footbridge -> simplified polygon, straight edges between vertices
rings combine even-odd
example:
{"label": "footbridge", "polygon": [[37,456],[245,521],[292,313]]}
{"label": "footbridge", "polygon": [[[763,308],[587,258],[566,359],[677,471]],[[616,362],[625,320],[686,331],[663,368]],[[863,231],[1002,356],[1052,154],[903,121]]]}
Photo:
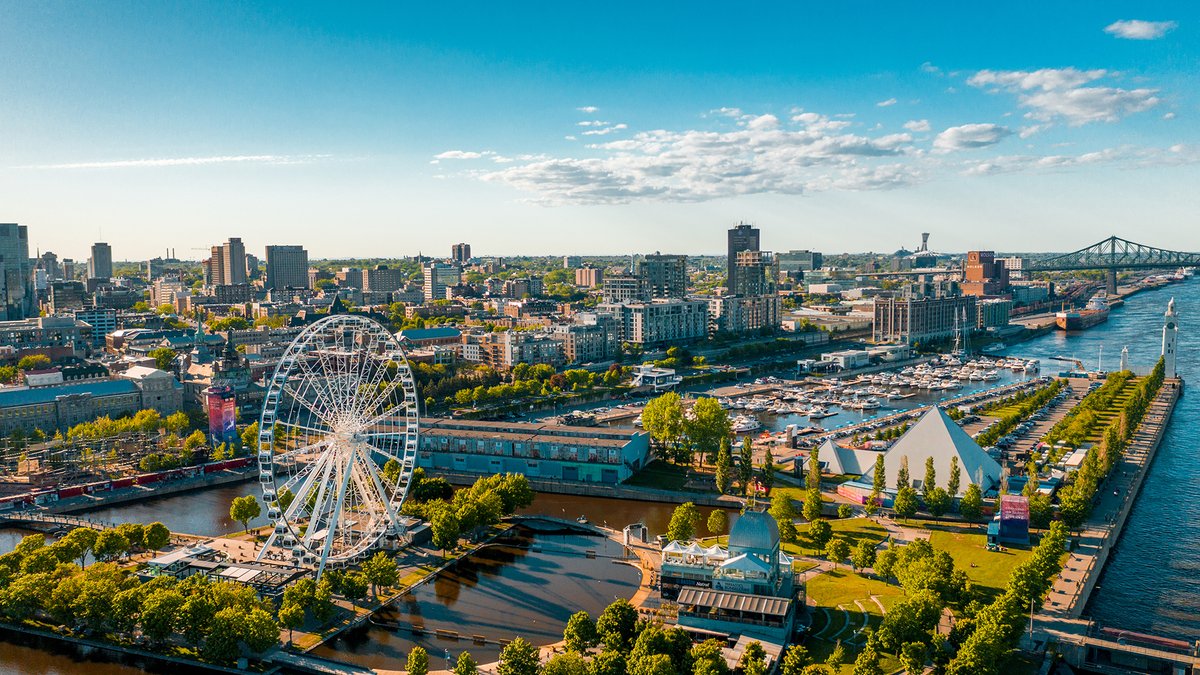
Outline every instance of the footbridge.
{"label": "footbridge", "polygon": [[57,514],[39,511],[26,512],[21,510],[13,512],[0,512],[0,524],[3,524],[52,529],[65,528],[87,528],[99,531],[117,528],[116,524],[84,518],[80,516]]}

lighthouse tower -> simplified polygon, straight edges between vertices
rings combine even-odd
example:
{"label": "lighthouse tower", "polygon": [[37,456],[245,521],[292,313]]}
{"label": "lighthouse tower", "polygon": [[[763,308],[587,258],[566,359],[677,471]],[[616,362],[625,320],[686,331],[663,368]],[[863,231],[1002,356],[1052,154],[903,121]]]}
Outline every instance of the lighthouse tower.
{"label": "lighthouse tower", "polygon": [[1163,329],[1162,348],[1162,357],[1164,361],[1164,367],[1165,377],[1170,378],[1176,377],[1176,359],[1178,324],[1174,298],[1172,298],[1164,315],[1165,320]]}
{"label": "lighthouse tower", "polygon": [[1120,368],[1121,371],[1125,371],[1129,370],[1129,352],[1127,344],[1121,351]]}

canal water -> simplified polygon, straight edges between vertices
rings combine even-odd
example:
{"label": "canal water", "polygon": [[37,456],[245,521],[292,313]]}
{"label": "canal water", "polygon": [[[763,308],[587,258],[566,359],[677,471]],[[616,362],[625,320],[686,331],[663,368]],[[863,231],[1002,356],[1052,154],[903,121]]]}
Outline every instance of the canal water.
{"label": "canal water", "polygon": [[1162,320],[1168,301],[1174,296],[1180,320],[1177,368],[1187,384],[1121,535],[1084,613],[1102,625],[1187,640],[1200,639],[1200,506],[1200,472],[1193,427],[1200,418],[1200,304],[1200,279],[1137,294],[1111,312],[1109,321],[1083,332],[1066,334],[1059,331],[1013,347],[1012,354],[1041,359],[1044,375],[1074,368],[1071,364],[1048,360],[1055,356],[1076,357],[1088,368],[1118,369],[1121,349],[1128,345],[1132,367],[1149,369],[1160,357]]}
{"label": "canal water", "polygon": [[[639,585],[642,572],[635,566],[617,560],[623,547],[611,540],[597,536],[543,534],[522,530],[505,545],[488,547],[400,599],[394,609],[379,613],[373,625],[320,647],[314,654],[384,670],[402,670],[410,648],[422,645],[431,656],[431,669],[443,669],[447,652],[452,660],[465,650],[480,664],[498,660],[500,647],[496,640],[522,637],[538,645],[557,642],[570,615],[583,609],[595,616],[617,598],[631,598]],[[453,639],[432,634],[437,628],[461,633],[465,639]],[[408,626],[421,625],[429,632],[415,637]],[[471,636],[483,636],[487,644],[477,644]]]}

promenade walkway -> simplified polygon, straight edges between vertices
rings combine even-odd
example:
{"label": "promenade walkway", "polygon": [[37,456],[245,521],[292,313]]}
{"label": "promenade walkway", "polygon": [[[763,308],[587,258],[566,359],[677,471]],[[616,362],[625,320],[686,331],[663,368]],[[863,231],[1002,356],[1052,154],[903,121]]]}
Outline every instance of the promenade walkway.
{"label": "promenade walkway", "polygon": [[1112,547],[1116,545],[1123,525],[1164,432],[1182,383],[1177,380],[1167,380],[1152,403],[1132,439],[1121,461],[1099,489],[1100,493],[1089,518],[1080,529],[1076,547],[1066,562],[1062,574],[1056,579],[1041,611],[1044,618],[1079,619]]}

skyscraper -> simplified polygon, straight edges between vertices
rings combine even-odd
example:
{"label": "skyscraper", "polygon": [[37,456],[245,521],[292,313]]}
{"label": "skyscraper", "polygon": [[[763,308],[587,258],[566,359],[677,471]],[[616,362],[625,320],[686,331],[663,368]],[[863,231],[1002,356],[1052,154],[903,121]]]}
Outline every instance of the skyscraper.
{"label": "skyscraper", "polygon": [[35,294],[33,287],[32,263],[29,257],[27,227],[12,223],[0,223],[0,299],[2,303],[0,312],[6,320],[14,320],[26,318],[33,315]]}
{"label": "skyscraper", "polygon": [[266,272],[264,289],[307,288],[309,284],[308,265],[308,252],[300,245],[275,245],[266,247]]}
{"label": "skyscraper", "polygon": [[471,246],[467,243],[459,243],[452,245],[452,259],[459,264],[464,264],[471,259]]}
{"label": "skyscraper", "polygon": [[727,270],[726,287],[732,291],[737,288],[737,254],[743,251],[760,251],[760,230],[745,223],[740,223],[728,231]]}
{"label": "skyscraper", "polygon": [[453,286],[461,282],[461,268],[456,264],[451,265],[435,262],[426,264],[423,269],[424,277],[424,298],[426,302],[446,299],[445,291],[447,286]]}
{"label": "skyscraper", "polygon": [[209,286],[243,284],[247,283],[245,247],[240,238],[230,238],[226,244],[211,247],[211,256],[207,264],[206,272]]}
{"label": "skyscraper", "polygon": [[95,279],[109,279],[113,276],[112,255],[111,245],[103,242],[97,242],[92,245],[91,250],[91,256],[88,263],[88,277]]}

